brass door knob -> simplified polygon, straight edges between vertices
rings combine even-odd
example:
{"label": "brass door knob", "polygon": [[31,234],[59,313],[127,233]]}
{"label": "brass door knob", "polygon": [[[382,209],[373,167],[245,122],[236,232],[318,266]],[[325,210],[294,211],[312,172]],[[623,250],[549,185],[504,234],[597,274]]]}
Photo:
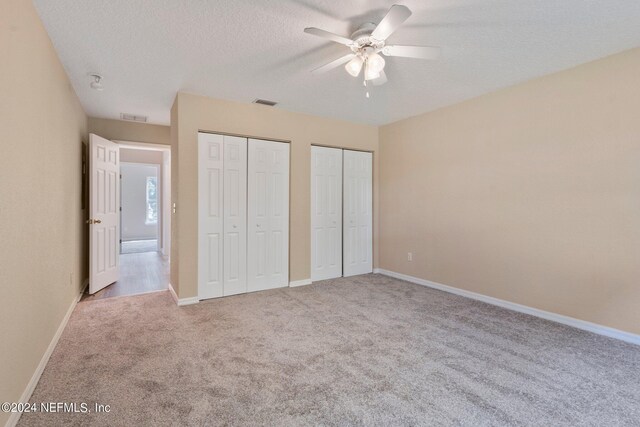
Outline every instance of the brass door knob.
{"label": "brass door knob", "polygon": [[97,219],[93,220],[95,219],[89,219],[85,222],[88,224],[100,224],[101,222],[101,220]]}

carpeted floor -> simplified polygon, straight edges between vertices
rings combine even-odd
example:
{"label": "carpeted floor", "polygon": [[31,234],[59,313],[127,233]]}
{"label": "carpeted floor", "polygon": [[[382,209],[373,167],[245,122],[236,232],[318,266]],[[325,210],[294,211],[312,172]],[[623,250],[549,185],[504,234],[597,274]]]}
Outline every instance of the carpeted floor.
{"label": "carpeted floor", "polygon": [[108,414],[23,414],[21,425],[381,425],[598,425],[638,425],[640,421],[640,347],[383,276],[367,275],[322,282],[309,286],[261,292],[206,301],[196,305],[178,308],[167,291],[79,303],[32,397],[32,402],[86,402],[112,405]]}

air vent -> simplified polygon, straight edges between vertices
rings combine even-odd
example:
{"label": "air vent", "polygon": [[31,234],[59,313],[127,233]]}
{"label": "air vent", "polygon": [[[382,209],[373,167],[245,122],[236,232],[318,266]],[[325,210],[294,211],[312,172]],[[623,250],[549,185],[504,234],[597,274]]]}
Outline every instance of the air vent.
{"label": "air vent", "polygon": [[140,116],[131,114],[121,113],[121,116],[120,114],[122,120],[140,122],[147,122],[147,116]]}
{"label": "air vent", "polygon": [[269,106],[274,106],[278,103],[276,102],[267,100],[259,99],[255,99],[253,102],[253,103],[258,104]]}

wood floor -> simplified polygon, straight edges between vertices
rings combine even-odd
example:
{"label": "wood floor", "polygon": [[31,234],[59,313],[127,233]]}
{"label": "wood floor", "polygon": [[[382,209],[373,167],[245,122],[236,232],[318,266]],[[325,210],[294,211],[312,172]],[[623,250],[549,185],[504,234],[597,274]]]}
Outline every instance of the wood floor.
{"label": "wood floor", "polygon": [[110,285],[93,295],[88,294],[88,288],[80,301],[108,298],[119,296],[131,295],[161,290],[168,289],[169,277],[169,264],[168,259],[164,258],[159,252],[148,252],[144,253],[122,254],[120,257],[120,280]]}
{"label": "wood floor", "polygon": [[148,252],[154,252],[158,250],[158,239],[148,239],[146,240],[141,240],[123,241],[121,244],[121,254],[139,253]]}

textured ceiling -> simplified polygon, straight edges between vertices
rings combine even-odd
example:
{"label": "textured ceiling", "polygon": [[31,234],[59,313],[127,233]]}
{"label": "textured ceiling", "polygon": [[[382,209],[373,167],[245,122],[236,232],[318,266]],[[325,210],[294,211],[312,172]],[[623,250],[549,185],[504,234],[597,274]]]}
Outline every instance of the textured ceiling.
{"label": "textured ceiling", "polygon": [[[365,98],[361,81],[348,75],[342,66],[323,75],[311,75],[310,70],[347,53],[347,48],[304,33],[304,27],[314,26],[347,36],[363,22],[378,22],[394,1],[370,0],[200,0],[34,0],[36,7],[87,113],[94,117],[118,118],[121,112],[149,116],[149,122],[168,124],[170,108],[176,93],[180,91],[244,102],[262,98],[280,102],[277,108],[373,124],[383,124],[452,104],[523,81],[564,69],[640,45],[640,0],[397,0],[414,11],[406,24],[388,39],[389,43],[442,46],[442,59],[435,61],[388,57],[386,71],[390,82],[374,89],[370,99]],[[104,75],[104,92],[90,90],[88,72],[98,72]]]}

